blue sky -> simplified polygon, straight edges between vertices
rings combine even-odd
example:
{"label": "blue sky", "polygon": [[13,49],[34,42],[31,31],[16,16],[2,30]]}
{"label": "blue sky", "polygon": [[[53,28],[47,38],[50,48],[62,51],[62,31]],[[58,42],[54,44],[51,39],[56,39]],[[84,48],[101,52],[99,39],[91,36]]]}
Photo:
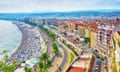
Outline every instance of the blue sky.
{"label": "blue sky", "polygon": [[107,9],[120,9],[120,0],[0,0],[0,12],[37,12],[37,11],[41,12],[56,11],[71,11],[86,10],[92,10]]}

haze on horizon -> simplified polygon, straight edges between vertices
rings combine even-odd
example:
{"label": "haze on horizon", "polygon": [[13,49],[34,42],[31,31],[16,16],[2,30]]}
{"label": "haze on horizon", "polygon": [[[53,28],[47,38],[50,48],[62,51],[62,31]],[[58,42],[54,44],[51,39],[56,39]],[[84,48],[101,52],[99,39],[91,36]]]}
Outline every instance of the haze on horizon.
{"label": "haze on horizon", "polygon": [[7,13],[14,12],[12,13],[19,12],[47,12],[56,11],[60,12],[63,11],[61,12],[68,11],[72,11],[87,10],[92,10],[107,9],[120,9],[120,0],[0,0],[0,13],[5,13],[3,12]]}

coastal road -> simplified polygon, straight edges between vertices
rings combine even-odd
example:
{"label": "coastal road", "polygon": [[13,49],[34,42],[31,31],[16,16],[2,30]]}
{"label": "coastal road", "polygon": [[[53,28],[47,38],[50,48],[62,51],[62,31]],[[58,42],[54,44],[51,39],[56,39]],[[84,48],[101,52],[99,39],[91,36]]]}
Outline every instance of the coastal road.
{"label": "coastal road", "polygon": [[[60,69],[62,69],[64,66],[67,60],[68,59],[66,59],[68,54],[67,53],[65,49],[59,45],[57,46],[60,46],[61,49],[59,50],[62,50],[64,55],[63,57],[65,57],[61,60],[58,56],[58,58],[54,58],[56,59],[52,62],[56,64],[53,64],[53,65],[49,70],[55,71],[52,69],[54,68],[56,72],[56,69],[58,71],[57,72],[61,72]],[[44,40],[48,42],[45,43],[47,43],[48,51],[47,49],[49,56],[50,54],[50,59],[52,59],[53,55],[53,50],[52,46],[53,42],[42,29],[39,29],[40,32]],[[59,65],[61,66],[59,67],[57,68],[54,66]],[[56,62],[56,60],[60,60],[62,62]],[[61,65],[61,63],[62,63],[62,64]],[[59,71],[58,69],[59,68]]]}
{"label": "coastal road", "polygon": [[53,62],[52,63],[51,67],[47,69],[49,70],[46,72],[56,72],[57,68],[58,69],[62,62],[64,58],[64,53],[63,49],[58,46],[58,55],[55,57]]}
{"label": "coastal road", "polygon": [[68,69],[71,64],[71,57],[70,59],[71,55],[70,57],[71,53],[75,56],[74,57],[73,62],[75,58],[76,60],[76,57],[74,53],[67,47],[66,48],[66,44],[65,46],[59,39],[56,40],[57,42],[61,47],[62,48],[63,48],[65,56],[64,55],[65,58],[61,64],[56,72],[64,72]]}
{"label": "coastal road", "polygon": [[[61,45],[56,41],[59,47],[60,48],[62,49],[59,49],[63,51],[63,55],[62,58],[63,56],[62,60],[60,59],[58,58],[60,57],[56,58],[55,59],[53,63],[56,63],[56,64],[52,65],[54,66],[51,68],[49,69],[53,71],[53,69],[52,68],[55,68],[54,65],[55,67],[57,63],[57,66],[59,66],[54,70],[57,72],[61,72],[65,65],[68,59],[68,53],[66,49],[62,47],[64,46]],[[42,36],[45,41],[47,40],[47,43],[46,41],[48,48],[48,53],[50,56],[51,59],[53,56],[53,51],[52,53],[53,49],[52,46],[53,42],[42,29],[39,29],[40,32]],[[56,62],[56,60],[60,60],[60,62]]]}
{"label": "coastal road", "polygon": [[[57,63],[60,63],[60,65],[58,65],[57,69],[56,69],[56,72],[65,72],[67,68],[70,66],[70,54],[73,53],[70,49],[66,47],[62,42],[60,42],[60,40],[57,39],[56,42],[58,44],[59,48],[61,48],[63,50],[63,53],[64,53],[64,57],[62,62],[59,62],[59,61]],[[44,38],[44,40],[48,40],[47,44],[48,44],[48,46],[49,48],[48,48],[48,53],[51,56],[53,54],[53,50],[51,50],[52,49],[52,46],[51,45],[52,44],[52,41],[50,41],[49,37],[47,35],[46,33],[44,33],[44,31],[40,29],[40,33],[42,33],[42,36]],[[55,66],[56,64],[53,65]],[[50,44],[51,43],[51,44]],[[51,46],[51,47],[50,46]],[[51,70],[50,70],[51,71]]]}
{"label": "coastal road", "polygon": [[62,72],[62,70],[64,67],[67,61],[68,57],[68,53],[66,49],[57,41],[55,42],[58,44],[59,48],[61,48],[64,52],[64,57],[62,62],[56,71],[57,72]]}

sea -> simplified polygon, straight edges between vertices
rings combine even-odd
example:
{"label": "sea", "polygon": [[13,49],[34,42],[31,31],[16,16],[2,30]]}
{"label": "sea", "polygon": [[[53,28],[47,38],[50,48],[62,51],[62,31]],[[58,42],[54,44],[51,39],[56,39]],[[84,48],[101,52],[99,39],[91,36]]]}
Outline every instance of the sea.
{"label": "sea", "polygon": [[[12,53],[14,53],[20,45],[21,43],[22,37],[22,33],[21,32],[16,25],[11,22],[13,21],[10,21],[0,20],[0,59],[1,61],[6,54],[10,57]],[[7,53],[3,53],[4,49],[5,50],[9,51]]]}

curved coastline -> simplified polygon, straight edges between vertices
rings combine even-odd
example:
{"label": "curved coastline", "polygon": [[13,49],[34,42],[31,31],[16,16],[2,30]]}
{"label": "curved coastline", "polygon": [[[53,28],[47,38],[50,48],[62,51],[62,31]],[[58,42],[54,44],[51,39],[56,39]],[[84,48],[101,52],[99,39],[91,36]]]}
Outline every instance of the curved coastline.
{"label": "curved coastline", "polygon": [[21,39],[19,45],[18,45],[16,50],[13,52],[11,56],[14,55],[15,52],[20,49],[23,44],[24,39],[25,35],[24,37],[23,32],[18,25],[12,22],[12,24],[16,25],[16,27],[20,30],[21,34]]}
{"label": "curved coastline", "polygon": [[25,35],[23,34],[23,30],[21,29],[20,28],[17,24],[13,23],[15,26],[16,24],[16,26],[20,31],[22,36],[21,37],[21,42],[20,42],[18,47],[17,48],[18,51],[22,46],[25,38]]}
{"label": "curved coastline", "polygon": [[[26,37],[27,36],[23,33],[24,31],[20,28],[19,24],[13,22],[14,26],[15,24],[16,26],[20,31],[22,35],[21,38],[21,42],[20,42],[18,47],[17,48],[12,54],[10,58],[13,57],[16,53],[16,52],[20,50],[24,44],[24,40]],[[10,60],[11,60],[12,59],[10,59]]]}
{"label": "curved coastline", "polygon": [[32,58],[39,58],[44,51],[42,50],[44,50],[42,44],[43,40],[42,42],[41,39],[42,41],[40,33],[38,29],[38,27],[34,27],[30,25],[26,24],[23,22],[15,22],[14,24],[18,27],[22,34],[22,37],[21,42],[17,50],[12,54],[10,58],[10,62],[14,60],[16,60],[23,61],[28,60]]}
{"label": "curved coastline", "polygon": [[[19,50],[22,44],[24,35],[23,34],[19,27],[15,24],[14,24],[19,30],[21,35],[20,38],[21,36],[20,41],[16,46],[16,47],[11,53],[10,57],[18,50]],[[13,25],[13,22],[12,23]]]}
{"label": "curved coastline", "polygon": [[[4,50],[8,50],[9,52],[7,54],[10,58],[11,57],[13,53],[17,50],[21,43],[22,33],[21,32],[16,25],[13,24],[12,21],[0,20],[0,24],[2,25],[0,25],[2,28],[1,27],[0,32],[2,32],[2,35],[0,37],[2,37],[3,41],[2,39],[0,45],[1,43],[1,50],[0,48],[2,54],[3,49]],[[4,55],[5,55],[4,52],[1,56],[0,54],[0,60],[2,60]]]}

